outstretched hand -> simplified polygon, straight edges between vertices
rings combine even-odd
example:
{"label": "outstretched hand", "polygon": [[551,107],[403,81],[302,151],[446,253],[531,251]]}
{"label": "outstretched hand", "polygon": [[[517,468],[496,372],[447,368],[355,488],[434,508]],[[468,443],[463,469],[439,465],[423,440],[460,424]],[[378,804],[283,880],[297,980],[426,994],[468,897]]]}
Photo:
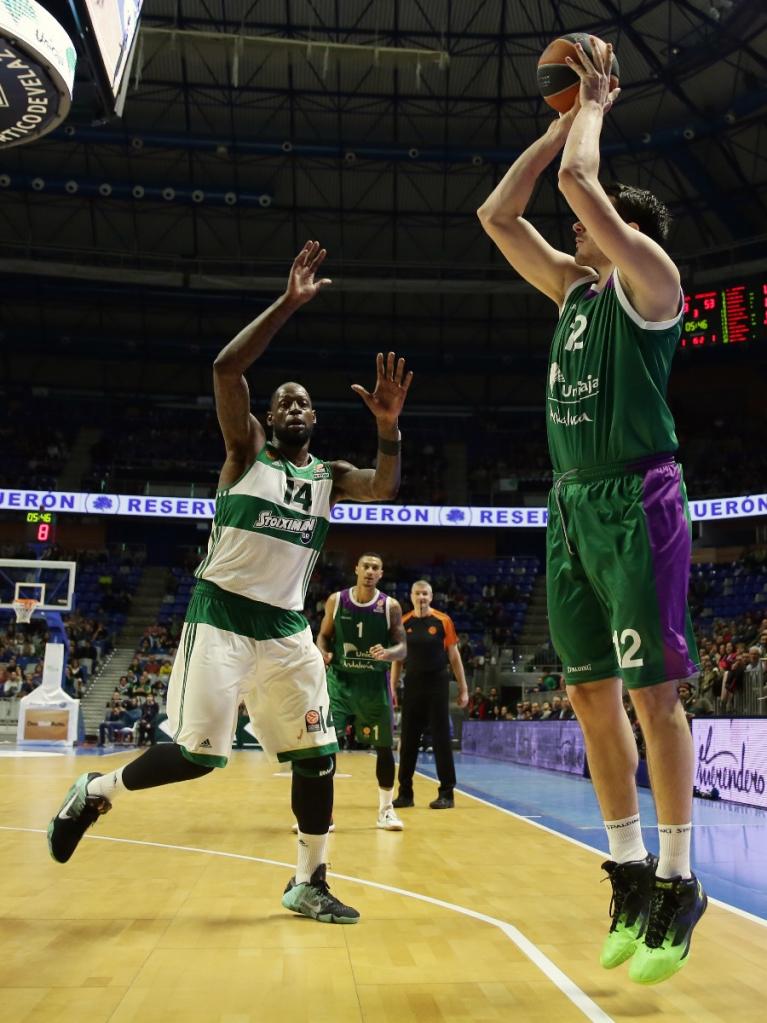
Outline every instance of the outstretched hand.
{"label": "outstretched hand", "polygon": [[413,371],[405,372],[405,358],[396,359],[395,353],[389,352],[385,363],[383,354],[379,352],[376,358],[377,374],[375,388],[372,394],[359,384],[352,385],[352,389],[358,394],[380,424],[395,425],[401,411],[413,377]]}
{"label": "outstretched hand", "polygon": [[290,301],[300,306],[314,298],[323,287],[332,283],[331,279],[325,278],[316,280],[315,275],[328,254],[318,241],[308,241],[293,262],[288,280],[285,294]]}
{"label": "outstretched hand", "polygon": [[606,43],[594,36],[589,36],[592,54],[590,58],[580,43],[576,43],[577,61],[569,57],[564,58],[568,65],[580,78],[580,90],[577,103],[582,106],[588,102],[596,102],[600,104],[604,113],[608,112],[620,94],[620,87],[610,90],[610,75],[613,59],[613,44]]}

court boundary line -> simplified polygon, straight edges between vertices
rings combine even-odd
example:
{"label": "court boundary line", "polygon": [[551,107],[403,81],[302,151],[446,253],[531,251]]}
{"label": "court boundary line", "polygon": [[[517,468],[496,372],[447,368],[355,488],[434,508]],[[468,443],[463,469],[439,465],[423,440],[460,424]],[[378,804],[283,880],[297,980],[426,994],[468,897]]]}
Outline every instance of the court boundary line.
{"label": "court boundary line", "polygon": [[[539,969],[570,1002],[594,1023],[614,1023],[613,1019],[529,939],[513,924],[469,908],[420,893],[390,885],[328,870],[328,876],[429,904],[491,925],[501,931],[535,967]],[[84,838],[89,840],[142,846],[208,855],[295,870],[294,864],[250,855],[197,847],[191,847],[145,840],[86,834]],[[6,826],[0,824],[0,831],[41,834],[46,835],[46,829]]]}
{"label": "court boundary line", "polygon": [[[460,788],[456,787],[455,792],[508,815],[522,822],[545,831],[553,836],[560,838],[578,847],[605,858],[607,853],[546,825],[538,823],[535,819],[521,815],[498,804]],[[736,915],[767,928],[767,920],[738,907],[708,895],[708,902],[729,911]],[[436,779],[416,769],[416,774],[432,782]]]}

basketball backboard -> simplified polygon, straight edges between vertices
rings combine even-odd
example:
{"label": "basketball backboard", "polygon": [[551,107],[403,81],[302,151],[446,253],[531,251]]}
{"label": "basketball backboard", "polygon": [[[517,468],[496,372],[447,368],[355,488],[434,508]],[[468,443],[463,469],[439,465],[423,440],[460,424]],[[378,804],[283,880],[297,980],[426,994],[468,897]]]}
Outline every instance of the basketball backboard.
{"label": "basketball backboard", "polygon": [[33,598],[39,601],[38,611],[57,611],[61,612],[71,610],[75,583],[76,563],[67,561],[53,561],[26,559],[0,559],[0,609],[13,609],[13,600],[20,598]]}

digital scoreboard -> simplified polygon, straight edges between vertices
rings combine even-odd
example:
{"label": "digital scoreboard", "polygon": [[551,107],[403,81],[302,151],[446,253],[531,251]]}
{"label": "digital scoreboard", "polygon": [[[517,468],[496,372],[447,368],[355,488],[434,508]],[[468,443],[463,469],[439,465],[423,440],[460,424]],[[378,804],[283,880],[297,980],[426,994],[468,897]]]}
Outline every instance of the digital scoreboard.
{"label": "digital scoreboard", "polygon": [[767,341],[767,279],[741,283],[736,283],[722,287],[697,290],[685,295],[683,324],[680,345],[684,348],[697,348]]}
{"label": "digital scoreboard", "polygon": [[51,545],[55,542],[57,517],[55,512],[41,510],[26,512],[27,538],[30,542]]}

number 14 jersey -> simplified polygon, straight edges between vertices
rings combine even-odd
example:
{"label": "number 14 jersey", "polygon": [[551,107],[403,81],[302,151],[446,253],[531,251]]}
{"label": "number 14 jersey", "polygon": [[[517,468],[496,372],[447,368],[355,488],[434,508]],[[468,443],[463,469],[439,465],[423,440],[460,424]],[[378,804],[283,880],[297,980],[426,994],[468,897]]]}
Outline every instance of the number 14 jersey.
{"label": "number 14 jersey", "polygon": [[311,456],[306,466],[296,466],[281,454],[277,448],[267,442],[254,462],[239,480],[217,492],[214,519],[206,556],[195,572],[196,577],[213,583],[223,589],[278,608],[302,612],[309,580],[325,540],[330,523],[330,503],[333,480],[330,464]]}

